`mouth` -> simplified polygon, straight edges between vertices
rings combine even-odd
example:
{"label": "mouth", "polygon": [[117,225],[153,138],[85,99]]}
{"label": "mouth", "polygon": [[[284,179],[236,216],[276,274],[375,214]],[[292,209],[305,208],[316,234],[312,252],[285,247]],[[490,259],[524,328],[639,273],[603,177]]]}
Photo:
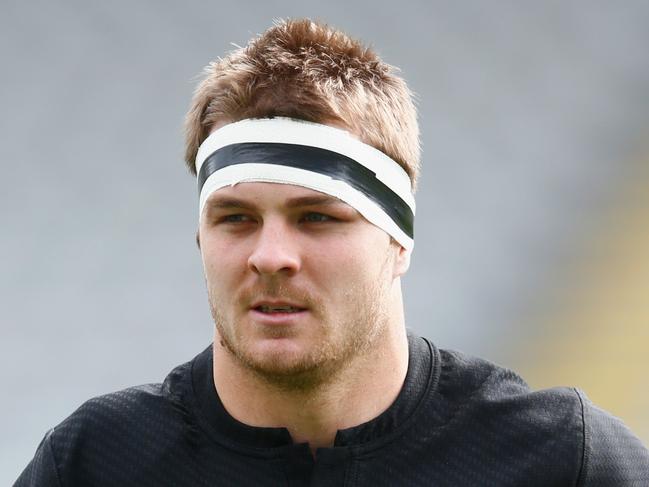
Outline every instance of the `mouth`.
{"label": "mouth", "polygon": [[283,301],[269,301],[258,301],[252,304],[250,310],[256,322],[265,325],[293,325],[301,322],[308,311],[307,308],[298,303]]}
{"label": "mouth", "polygon": [[304,310],[304,308],[300,308],[291,306],[277,306],[261,305],[254,308],[255,310],[265,314],[290,313],[294,313],[299,312]]}

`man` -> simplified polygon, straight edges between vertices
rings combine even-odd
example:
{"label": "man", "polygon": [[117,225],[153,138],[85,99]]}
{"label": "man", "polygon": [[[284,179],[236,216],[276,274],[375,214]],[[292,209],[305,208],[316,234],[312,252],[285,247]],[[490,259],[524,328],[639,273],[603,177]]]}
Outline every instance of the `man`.
{"label": "man", "polygon": [[162,384],[141,386],[93,399],[48,433],[16,485],[122,485],[145,486],[259,485],[614,486],[649,485],[649,453],[621,422],[592,405],[582,393],[571,388],[531,392],[519,377],[488,362],[435,348],[428,340],[406,333],[399,277],[407,271],[413,242],[414,191],[419,159],[416,113],[406,84],[375,54],[347,36],[324,25],[305,20],[281,22],[243,48],[208,66],[187,118],[187,161],[199,184],[199,243],[215,330],[214,344],[191,361],[173,370]]}

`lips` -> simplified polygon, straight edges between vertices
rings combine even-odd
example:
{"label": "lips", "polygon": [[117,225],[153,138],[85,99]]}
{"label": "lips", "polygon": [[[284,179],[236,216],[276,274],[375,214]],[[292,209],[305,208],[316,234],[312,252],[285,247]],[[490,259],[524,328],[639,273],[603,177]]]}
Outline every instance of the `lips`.
{"label": "lips", "polygon": [[306,309],[306,308],[296,303],[281,301],[257,301],[251,307],[251,309],[266,314],[284,314],[297,313]]}
{"label": "lips", "polygon": [[277,327],[283,328],[297,326],[304,323],[305,318],[309,317],[309,310],[300,302],[272,299],[261,299],[252,303],[249,312],[254,324],[259,326],[276,328]]}

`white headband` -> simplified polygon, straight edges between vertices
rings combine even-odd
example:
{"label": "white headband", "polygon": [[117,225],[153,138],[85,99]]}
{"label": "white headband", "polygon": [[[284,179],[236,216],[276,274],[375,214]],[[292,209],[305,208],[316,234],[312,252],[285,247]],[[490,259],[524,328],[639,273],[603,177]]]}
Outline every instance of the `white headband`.
{"label": "white headband", "polygon": [[405,248],[411,250],[414,245],[412,227],[416,207],[409,177],[401,166],[382,152],[362,142],[344,130],[325,125],[287,118],[270,118],[266,119],[248,119],[223,126],[209,135],[201,145],[195,161],[200,194],[199,205],[199,218],[209,197],[216,190],[242,182],[268,182],[298,185],[334,196],[355,208],[369,221],[387,232]]}

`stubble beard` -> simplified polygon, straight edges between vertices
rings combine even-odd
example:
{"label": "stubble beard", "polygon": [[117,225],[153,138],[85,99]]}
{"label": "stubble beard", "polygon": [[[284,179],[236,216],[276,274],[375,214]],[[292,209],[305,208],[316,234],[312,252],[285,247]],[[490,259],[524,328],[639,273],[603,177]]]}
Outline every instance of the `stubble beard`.
{"label": "stubble beard", "polygon": [[[362,283],[347,282],[348,287],[344,295],[345,301],[348,305],[345,315],[326,319],[326,309],[318,303],[310,302],[310,310],[316,318],[318,342],[313,345],[312,349],[299,356],[288,357],[284,354],[271,354],[264,356],[257,356],[253,353],[249,338],[242,333],[236,322],[220,311],[219,301],[207,287],[211,312],[214,320],[221,346],[234,358],[237,363],[250,372],[258,379],[270,386],[284,391],[307,392],[337,379],[343,371],[347,370],[354,361],[361,359],[370,352],[386,333],[388,326],[388,317],[389,287],[386,279],[387,261],[383,267],[379,279]],[[296,297],[294,289],[283,294],[283,289],[289,289],[281,284],[275,283],[267,287],[267,295]]]}

